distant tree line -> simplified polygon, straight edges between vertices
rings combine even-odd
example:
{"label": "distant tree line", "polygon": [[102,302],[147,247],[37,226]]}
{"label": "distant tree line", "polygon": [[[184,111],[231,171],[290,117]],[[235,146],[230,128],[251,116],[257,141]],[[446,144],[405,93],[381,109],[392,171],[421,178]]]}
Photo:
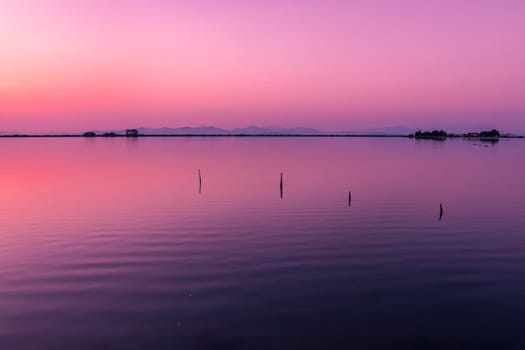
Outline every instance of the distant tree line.
{"label": "distant tree line", "polygon": [[492,131],[484,131],[480,132],[480,137],[500,137],[500,134],[498,130],[494,129],[490,130]]}
{"label": "distant tree line", "polygon": [[138,130],[136,129],[127,129],[125,135],[114,133],[116,132],[105,132],[99,135],[92,131],[90,131],[83,133],[84,138],[85,137],[94,137],[98,136],[109,137],[124,136],[131,137],[135,137],[139,136]]}
{"label": "distant tree line", "polygon": [[408,135],[411,137],[413,137],[417,139],[443,139],[447,137],[448,135],[445,131],[441,130],[425,131],[418,130],[415,134]]}
{"label": "distant tree line", "polygon": [[462,134],[450,134],[442,130],[424,131],[419,130],[413,134],[410,134],[409,137],[419,139],[437,139],[441,140],[450,137],[455,137],[478,138],[497,138],[501,137],[500,131],[493,129],[489,131],[473,132]]}

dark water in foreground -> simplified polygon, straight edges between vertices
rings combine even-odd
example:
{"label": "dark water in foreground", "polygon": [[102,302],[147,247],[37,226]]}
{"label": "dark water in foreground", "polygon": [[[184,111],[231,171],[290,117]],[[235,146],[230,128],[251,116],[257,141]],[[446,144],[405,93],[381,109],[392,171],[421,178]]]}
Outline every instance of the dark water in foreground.
{"label": "dark water in foreground", "polygon": [[[525,140],[505,140],[483,147],[477,142],[454,140],[443,142],[402,139],[280,138],[153,138],[145,139],[0,139],[0,349],[435,349],[525,348]],[[279,192],[279,176],[283,172],[283,200]],[[199,195],[198,168],[202,173],[202,189]],[[439,203],[444,207],[443,219],[439,221]],[[352,191],[352,203],[348,206],[348,191]]]}

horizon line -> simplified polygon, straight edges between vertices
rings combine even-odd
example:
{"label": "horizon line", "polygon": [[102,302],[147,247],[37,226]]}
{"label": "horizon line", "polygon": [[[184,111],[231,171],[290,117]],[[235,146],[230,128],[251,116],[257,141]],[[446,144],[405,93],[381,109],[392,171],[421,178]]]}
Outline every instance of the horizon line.
{"label": "horizon line", "polygon": [[[292,127],[270,126],[261,126],[251,125],[244,127],[224,128],[211,125],[200,125],[202,126],[160,127],[147,127],[143,126],[131,128],[114,128],[104,129],[92,128],[81,131],[0,131],[0,136],[82,136],[87,133],[126,133],[127,130],[136,130],[145,129],[141,135],[147,136],[164,135],[168,136],[173,135],[199,136],[204,135],[249,135],[301,135],[305,136],[330,135],[374,135],[405,136],[420,131],[445,131],[450,134],[463,134],[495,129],[500,131],[501,135],[514,136],[518,136],[525,135],[524,131],[510,131],[493,127],[481,126],[474,127],[459,126],[450,128],[456,131],[447,132],[444,127],[414,128],[402,125],[363,128],[352,130],[345,130],[337,131],[333,130],[327,131],[320,130],[314,127],[306,127],[298,126]],[[177,133],[170,132],[162,133],[161,131],[166,129],[176,131],[188,129],[193,131],[181,133]],[[205,131],[201,129],[214,129],[219,132]],[[257,129],[255,131],[248,129]]]}

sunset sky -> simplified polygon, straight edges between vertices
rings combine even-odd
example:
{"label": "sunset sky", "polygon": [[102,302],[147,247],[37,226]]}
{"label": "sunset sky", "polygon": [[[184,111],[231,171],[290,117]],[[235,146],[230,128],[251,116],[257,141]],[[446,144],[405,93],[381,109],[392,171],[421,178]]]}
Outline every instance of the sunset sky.
{"label": "sunset sky", "polygon": [[237,0],[0,0],[0,131],[74,131],[136,127],[171,127],[212,125],[227,128],[255,125],[303,126],[327,130],[346,130],[397,125],[419,128],[493,127],[508,131],[525,132],[525,0],[267,0],[263,1]]}

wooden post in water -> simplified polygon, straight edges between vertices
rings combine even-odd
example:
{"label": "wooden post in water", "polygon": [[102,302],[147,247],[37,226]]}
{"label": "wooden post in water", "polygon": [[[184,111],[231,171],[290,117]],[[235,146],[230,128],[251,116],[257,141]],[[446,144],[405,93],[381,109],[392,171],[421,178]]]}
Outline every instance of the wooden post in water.
{"label": "wooden post in water", "polygon": [[349,191],[348,198],[348,205],[350,208],[351,204],[351,191]]}
{"label": "wooden post in water", "polygon": [[200,169],[198,169],[199,183],[199,194],[201,194],[202,180],[201,173]]}
{"label": "wooden post in water", "polygon": [[443,207],[441,203],[440,204],[440,213],[439,220],[442,220],[443,214]]}
{"label": "wooden post in water", "polygon": [[283,173],[281,173],[280,176],[280,196],[282,200],[283,197]]}

